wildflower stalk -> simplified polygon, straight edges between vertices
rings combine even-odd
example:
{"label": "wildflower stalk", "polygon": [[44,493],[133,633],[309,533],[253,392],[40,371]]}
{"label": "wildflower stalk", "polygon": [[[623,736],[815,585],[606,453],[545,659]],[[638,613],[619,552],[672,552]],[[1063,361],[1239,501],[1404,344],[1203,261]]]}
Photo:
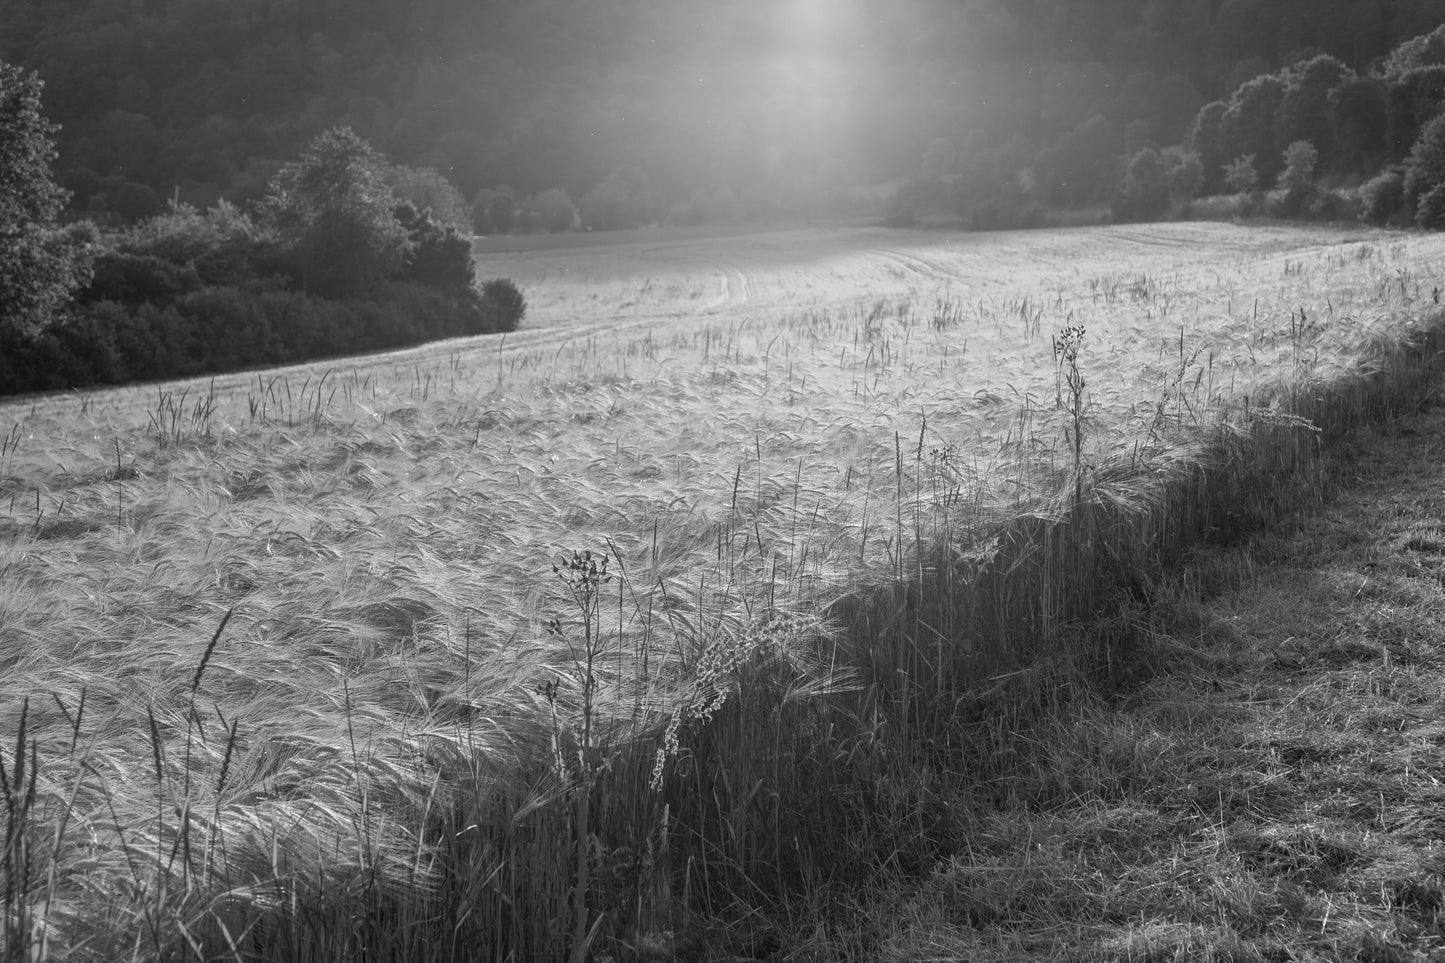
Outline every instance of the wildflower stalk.
{"label": "wildflower stalk", "polygon": [[565,630],[560,619],[552,619],[547,629],[566,643],[581,688],[582,712],[575,793],[577,850],[572,905],[572,949],[570,958],[577,963],[585,960],[602,921],[601,917],[589,928],[588,892],[590,888],[592,835],[590,821],[590,799],[597,767],[594,739],[595,696],[597,687],[596,670],[602,647],[601,616],[601,587],[611,582],[613,577],[608,571],[609,557],[607,553],[595,554],[591,550],[563,555],[553,566],[554,575],[562,582],[580,617],[583,637],[580,652]]}

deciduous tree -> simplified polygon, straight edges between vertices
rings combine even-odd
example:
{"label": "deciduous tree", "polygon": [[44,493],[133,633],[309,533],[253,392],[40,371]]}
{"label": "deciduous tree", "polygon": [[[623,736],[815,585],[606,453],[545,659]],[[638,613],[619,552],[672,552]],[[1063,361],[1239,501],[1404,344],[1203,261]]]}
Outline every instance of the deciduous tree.
{"label": "deciduous tree", "polygon": [[1279,143],[1277,120],[1286,90],[1285,82],[1277,75],[1267,74],[1248,81],[1236,91],[1222,119],[1221,143],[1225,156],[1232,157],[1253,154],[1257,159],[1257,170],[1261,185],[1268,188],[1281,168],[1281,154],[1283,145]]}
{"label": "deciduous tree", "polygon": [[51,179],[50,164],[56,155],[50,136],[58,129],[43,117],[40,103],[42,83],[36,75],[0,61],[0,333],[32,333],[47,326],[89,276],[90,262],[84,232],[58,230],[55,222],[69,195]]}
{"label": "deciduous tree", "polygon": [[1222,101],[1213,101],[1203,106],[1196,116],[1186,139],[1187,149],[1199,157],[1205,175],[1202,190],[1206,193],[1216,193],[1224,187],[1224,165],[1226,158],[1221,139],[1223,120],[1228,105]]}
{"label": "deciduous tree", "polygon": [[472,232],[472,212],[461,193],[448,179],[432,168],[419,168],[397,165],[387,172],[386,181],[398,200],[407,203],[417,211],[429,213],[435,221],[468,235]]}
{"label": "deciduous tree", "polygon": [[1337,168],[1360,174],[1374,167],[1376,158],[1384,155],[1388,125],[1385,81],[1373,76],[1346,78],[1330,92],[1328,99],[1331,124],[1337,146]]}
{"label": "deciduous tree", "polygon": [[1445,25],[1440,25],[1430,32],[1404,41],[1394,48],[1384,62],[1383,73],[1387,76],[1397,76],[1422,67],[1445,64]]}
{"label": "deciduous tree", "polygon": [[1288,144],[1298,141],[1309,141],[1319,153],[1320,166],[1326,170],[1338,169],[1340,153],[1336,146],[1336,138],[1330,115],[1329,95],[1338,85],[1354,76],[1353,71],[1334,57],[1322,55],[1295,66],[1289,72],[1286,91],[1279,112],[1278,123],[1281,139]]}
{"label": "deciduous tree", "polygon": [[1410,210],[1415,210],[1421,198],[1445,182],[1445,113],[1426,124],[1405,163],[1404,176],[1404,200]]}
{"label": "deciduous tree", "polygon": [[1309,141],[1299,140],[1289,144],[1284,153],[1284,166],[1277,183],[1283,190],[1285,211],[1292,214],[1300,211],[1314,192],[1315,174],[1319,159],[1319,153]]}
{"label": "deciduous tree", "polygon": [[1119,222],[1154,220],[1167,212],[1170,199],[1170,186],[1165,161],[1157,149],[1150,147],[1140,150],[1131,158],[1124,179],[1117,190],[1111,208],[1114,219]]}
{"label": "deciduous tree", "polygon": [[1391,160],[1401,160],[1418,139],[1426,123],[1445,109],[1445,64],[1429,64],[1386,76],[1386,111],[1388,131],[1387,136]]}
{"label": "deciduous tree", "polygon": [[378,281],[397,274],[404,265],[410,244],[407,230],[395,215],[396,198],[385,182],[387,165],[381,155],[347,127],[333,127],[314,139],[299,162],[285,166],[272,181],[265,208],[299,268],[303,289],[329,298],[363,293]]}

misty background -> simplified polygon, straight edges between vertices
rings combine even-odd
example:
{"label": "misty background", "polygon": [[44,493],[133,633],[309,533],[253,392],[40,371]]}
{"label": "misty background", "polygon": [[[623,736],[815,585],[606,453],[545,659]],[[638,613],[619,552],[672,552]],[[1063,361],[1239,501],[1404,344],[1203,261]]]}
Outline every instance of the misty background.
{"label": "misty background", "polygon": [[[40,73],[48,117],[59,123],[57,179],[72,192],[71,209],[124,223],[162,212],[173,198],[204,208],[219,199],[255,201],[279,166],[330,125],[346,124],[395,163],[441,171],[473,209],[479,232],[845,215],[869,201],[868,187],[895,190],[908,177],[949,182],[943,205],[961,209],[1001,190],[1021,191],[1050,208],[1107,203],[1133,147],[1186,143],[1201,106],[1229,98],[1251,79],[1327,54],[1351,73],[1365,75],[1400,42],[1445,24],[1445,0],[1013,0],[743,0],[724,4],[688,0],[10,0],[0,7],[0,58]],[[1319,145],[1322,175],[1358,177],[1392,158],[1381,155],[1341,157]]]}

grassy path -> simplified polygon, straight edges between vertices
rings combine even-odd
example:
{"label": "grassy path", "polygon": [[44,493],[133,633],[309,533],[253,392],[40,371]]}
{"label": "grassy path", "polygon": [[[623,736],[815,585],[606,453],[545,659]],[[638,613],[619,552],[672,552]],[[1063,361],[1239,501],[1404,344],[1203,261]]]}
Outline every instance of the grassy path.
{"label": "grassy path", "polygon": [[1437,404],[1413,417],[1341,440],[1326,466],[1332,489],[1321,504],[1246,545],[1200,552],[1159,590],[1153,605],[1128,620],[1149,639],[1157,663],[1144,681],[1116,703],[1077,706],[1034,733],[1010,774],[978,789],[979,799],[961,800],[956,852],[908,893],[891,892],[866,905],[831,950],[885,960],[1322,960],[1405,961],[1445,959],[1445,533],[1445,408]]}

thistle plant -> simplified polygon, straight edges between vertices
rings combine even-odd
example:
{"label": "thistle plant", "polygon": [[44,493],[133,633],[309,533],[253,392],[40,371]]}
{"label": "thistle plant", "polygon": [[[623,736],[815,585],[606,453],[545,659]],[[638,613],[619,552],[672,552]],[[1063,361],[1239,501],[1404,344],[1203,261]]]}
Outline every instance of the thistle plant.
{"label": "thistle plant", "polygon": [[1061,329],[1052,339],[1053,356],[1056,369],[1056,406],[1070,419],[1064,433],[1072,451],[1076,503],[1080,500],[1082,493],[1082,439],[1087,407],[1086,396],[1086,382],[1077,360],[1086,333],[1083,325],[1068,325]]}
{"label": "thistle plant", "polygon": [[[602,587],[612,581],[608,553],[574,552],[553,562],[553,573],[563,586],[578,615],[582,636],[579,641],[560,618],[547,621],[547,631],[563,640],[567,647],[581,691],[581,730],[578,734],[577,766],[572,787],[575,810],[576,848],[575,878],[572,896],[572,960],[585,960],[599,926],[589,927],[588,895],[591,884],[591,854],[593,847],[590,813],[591,794],[598,769],[594,740],[595,701],[597,688],[596,672],[603,648],[600,614]],[[564,764],[554,709],[554,754],[560,770]],[[550,683],[546,694],[549,704],[555,706],[555,686]]]}

